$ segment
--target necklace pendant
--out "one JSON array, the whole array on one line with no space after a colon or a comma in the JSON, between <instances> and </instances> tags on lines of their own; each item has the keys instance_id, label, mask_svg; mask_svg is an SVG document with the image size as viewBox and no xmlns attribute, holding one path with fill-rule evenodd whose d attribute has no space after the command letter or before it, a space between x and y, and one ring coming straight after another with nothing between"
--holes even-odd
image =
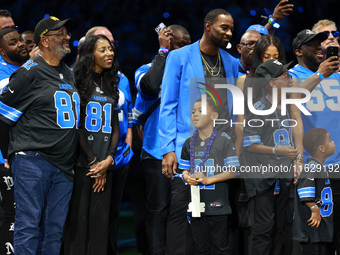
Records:
<instances>
[{"instance_id":1,"label":"necklace pendant","mask_svg":"<svg viewBox=\"0 0 340 255\"><path fill-rule=\"evenodd\" d=\"M104 93L99 87L96 87L96 92L101 94L105 94Z\"/></svg>"},{"instance_id":2,"label":"necklace pendant","mask_svg":"<svg viewBox=\"0 0 340 255\"><path fill-rule=\"evenodd\" d=\"M201 141L200 146L202 146L202 148L205 144L205 142L203 141Z\"/></svg>"},{"instance_id":3,"label":"necklace pendant","mask_svg":"<svg viewBox=\"0 0 340 255\"><path fill-rule=\"evenodd\" d=\"M214 75L214 69L212 69L211 72L212 75Z\"/></svg>"}]
</instances>

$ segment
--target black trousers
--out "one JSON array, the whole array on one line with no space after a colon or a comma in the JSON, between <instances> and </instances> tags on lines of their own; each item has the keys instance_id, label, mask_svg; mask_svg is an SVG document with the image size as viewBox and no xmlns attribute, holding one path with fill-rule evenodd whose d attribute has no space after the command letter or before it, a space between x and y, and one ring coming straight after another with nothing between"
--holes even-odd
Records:
<instances>
[{"instance_id":1,"label":"black trousers","mask_svg":"<svg viewBox=\"0 0 340 255\"><path fill-rule=\"evenodd\" d=\"M191 218L191 227L193 235L193 239L195 244L195 250L197 254L212 255L227 255L231 254L228 246L227 237L227 224L228 215L220 215L218 216L203 216L199 218Z\"/></svg>"},{"instance_id":2,"label":"black trousers","mask_svg":"<svg viewBox=\"0 0 340 255\"><path fill-rule=\"evenodd\" d=\"M288 197L288 189L283 187L285 185L281 185L281 191L279 195L273 195L275 184L269 190L262 194L256 194L254 202L254 210L255 208L254 220L255 220L253 229L252 252L253 255L273 255L282 254L285 240L285 229L287 209Z\"/></svg>"},{"instance_id":3,"label":"black trousers","mask_svg":"<svg viewBox=\"0 0 340 255\"><path fill-rule=\"evenodd\" d=\"M161 173L162 167L162 161L155 159L147 159L142 161L142 164L145 171L146 193L146 231L148 243L149 250L150 254L155 255L165 255L166 232L167 218L169 210L170 196L170 180Z\"/></svg>"},{"instance_id":4,"label":"black trousers","mask_svg":"<svg viewBox=\"0 0 340 255\"><path fill-rule=\"evenodd\" d=\"M331 254L329 251L329 243L322 242L318 243L303 243L302 241L301 246L302 250L301 255L327 255Z\"/></svg>"},{"instance_id":5,"label":"black trousers","mask_svg":"<svg viewBox=\"0 0 340 255\"><path fill-rule=\"evenodd\" d=\"M181 178L174 178L171 182L171 199L169 213L167 222L166 237L166 255L178 255L193 254L193 244L191 231L189 231L190 227L187 218L187 211L190 195L190 186L184 184Z\"/></svg>"},{"instance_id":6,"label":"black trousers","mask_svg":"<svg viewBox=\"0 0 340 255\"><path fill-rule=\"evenodd\" d=\"M110 214L109 226L108 237L108 255L114 254L118 254L117 242L118 228L119 228L118 223L118 219L120 211L123 194L128 174L130 167L130 162L123 167L112 172L112 188Z\"/></svg>"}]
</instances>

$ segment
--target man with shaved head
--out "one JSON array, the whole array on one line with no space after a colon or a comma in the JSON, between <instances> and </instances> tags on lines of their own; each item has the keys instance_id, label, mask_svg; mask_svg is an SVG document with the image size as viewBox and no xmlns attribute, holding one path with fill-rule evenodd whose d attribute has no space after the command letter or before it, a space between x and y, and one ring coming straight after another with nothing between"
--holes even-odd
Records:
<instances>
[{"instance_id":1,"label":"man with shaved head","mask_svg":"<svg viewBox=\"0 0 340 255\"><path fill-rule=\"evenodd\" d=\"M161 173L162 165L162 156L160 152L160 137L158 133L159 127L160 92L165 65L168 53L173 50L178 49L190 43L191 41L189 33L185 28L179 25L172 25L166 28L162 28L159 34L158 39L160 47L157 54L151 63L143 65L135 72L135 84L138 91L134 112L134 118L139 120L139 124L144 126L143 144L141 160L145 171L147 204L146 205L146 229L148 245L150 250L150 254L165 254L166 232L166 226L172 224L167 221L170 199L170 181ZM167 254L175 254L172 251ZM141 121L142 117L146 121Z\"/></svg>"},{"instance_id":2,"label":"man with shaved head","mask_svg":"<svg viewBox=\"0 0 340 255\"><path fill-rule=\"evenodd\" d=\"M239 77L243 75L248 73L250 68L251 63L251 59L252 53L256 43L261 36L261 35L258 31L254 30L247 30L242 36L240 42L237 46L237 49L241 56L239 60Z\"/></svg>"}]
</instances>

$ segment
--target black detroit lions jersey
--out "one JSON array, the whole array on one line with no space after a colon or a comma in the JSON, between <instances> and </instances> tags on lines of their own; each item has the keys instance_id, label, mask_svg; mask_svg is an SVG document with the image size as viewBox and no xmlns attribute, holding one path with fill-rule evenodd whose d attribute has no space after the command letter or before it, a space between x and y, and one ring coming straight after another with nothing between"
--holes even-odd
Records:
<instances>
[{"instance_id":1,"label":"black detroit lions jersey","mask_svg":"<svg viewBox=\"0 0 340 255\"><path fill-rule=\"evenodd\" d=\"M0 118L9 125L12 126L9 149L9 158L16 152L31 150L39 152L43 157L70 176L73 172L74 153L77 145L77 130L79 118L79 108L80 98L75 85L74 77L72 72L62 61L58 69L47 64L40 55L27 62L12 74L10 81L4 92L0 97Z\"/></svg>"},{"instance_id":2,"label":"black detroit lions jersey","mask_svg":"<svg viewBox=\"0 0 340 255\"><path fill-rule=\"evenodd\" d=\"M234 144L230 136L226 133L222 131L219 131L211 147L208 158L202 171L207 177L211 177L229 169L230 170L238 171L239 163ZM200 185L200 200L205 203L205 215L223 215L232 213L228 197L228 181L224 181L208 185ZM191 138L188 138L183 145L179 168L186 170L190 170L190 156L189 151ZM195 152L195 167L200 164L204 151L208 143L209 138L203 141L198 136L196 141L194 150Z\"/></svg>"},{"instance_id":3,"label":"black detroit lions jersey","mask_svg":"<svg viewBox=\"0 0 340 255\"><path fill-rule=\"evenodd\" d=\"M328 176L327 168L314 159L308 159L304 169L301 174L297 182L294 197L294 208L293 235L293 239L302 242L309 242L313 243L320 242L333 242L333 207L332 190L330 186L330 180ZM314 202L317 200L323 201L320 210L322 220L318 228L308 226L307 220L311 217L311 211L305 203L306 202Z\"/></svg>"},{"instance_id":4,"label":"black detroit lions jersey","mask_svg":"<svg viewBox=\"0 0 340 255\"><path fill-rule=\"evenodd\" d=\"M269 115L256 115L253 113L249 113L246 120L246 125L244 129L244 136L243 145L245 149L253 144L261 144L272 147L289 146L293 146L291 127L292 123L286 120L290 119L289 115L285 116L281 115L281 110L278 109ZM251 166L257 166L258 172L247 173L248 178L261 178L262 180L257 188L258 192L264 192L274 184L277 178L284 179L286 184L288 184L290 180L289 179L293 177L293 168L292 166L293 160L285 157L272 154L262 154L249 152L245 150L244 159L246 165ZM269 98L266 96L254 104L254 108L258 110L267 110L271 108L272 104ZM269 170L266 172L262 172L265 168ZM287 112L289 112L289 107L287 107ZM274 169L272 171L268 169Z\"/></svg>"},{"instance_id":5,"label":"black detroit lions jersey","mask_svg":"<svg viewBox=\"0 0 340 255\"><path fill-rule=\"evenodd\" d=\"M91 95L88 99L85 106L81 106L81 115L79 128L87 142L91 150L96 156L99 161L104 160L108 155L108 150L111 144L113 130L115 126L113 122L114 121L115 107L117 103L111 96L105 84L103 84L103 93L100 93L98 86L94 88ZM85 168L89 168L88 162L81 153L77 162L77 166Z\"/></svg>"}]
</instances>

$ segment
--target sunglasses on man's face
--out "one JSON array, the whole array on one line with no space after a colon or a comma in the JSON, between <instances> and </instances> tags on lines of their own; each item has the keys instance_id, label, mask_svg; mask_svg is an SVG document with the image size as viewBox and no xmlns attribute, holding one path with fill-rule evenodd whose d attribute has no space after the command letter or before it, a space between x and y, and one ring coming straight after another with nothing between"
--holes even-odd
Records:
<instances>
[{"instance_id":1,"label":"sunglasses on man's face","mask_svg":"<svg viewBox=\"0 0 340 255\"><path fill-rule=\"evenodd\" d=\"M339 31L324 31L327 35L328 37L330 33L332 34L334 38L340 37L339 36Z\"/></svg>"}]
</instances>

